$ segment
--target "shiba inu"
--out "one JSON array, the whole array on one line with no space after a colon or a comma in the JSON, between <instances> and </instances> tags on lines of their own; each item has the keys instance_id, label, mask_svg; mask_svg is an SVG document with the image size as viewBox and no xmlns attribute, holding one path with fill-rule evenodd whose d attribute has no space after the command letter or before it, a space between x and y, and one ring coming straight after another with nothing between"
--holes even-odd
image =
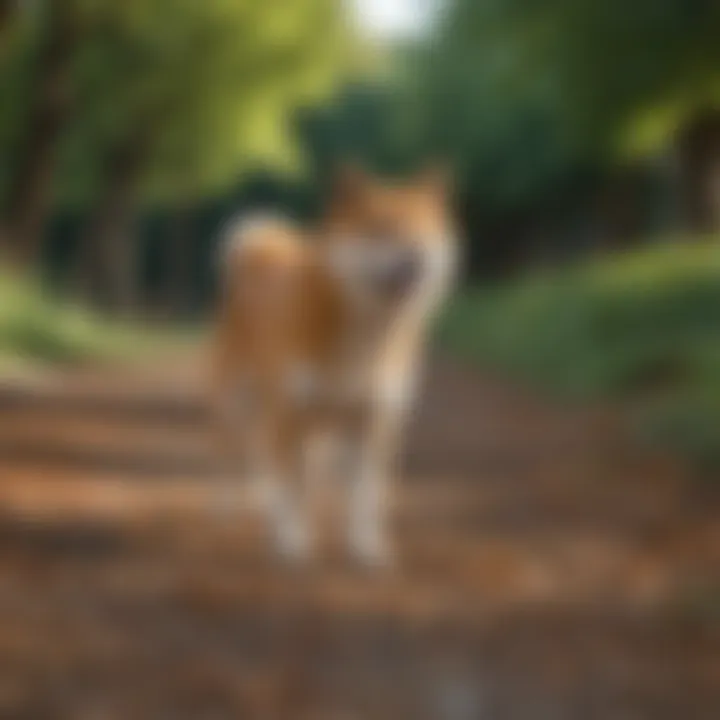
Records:
<instances>
[{"instance_id":1,"label":"shiba inu","mask_svg":"<svg viewBox=\"0 0 720 720\"><path fill-rule=\"evenodd\" d=\"M457 240L450 212L447 182L442 171L427 171L403 183L386 184L357 169L347 168L338 175L325 217L313 231L306 231L275 217L241 219L231 224L223 244L223 290L212 353L215 402L230 445L241 450L247 472L267 490L268 506L280 551L294 557L308 557L312 553L314 536L308 505L312 478L308 477L307 451L315 438L329 435L345 459L349 493L347 533L351 550L366 563L386 563L392 558L384 520L391 474L405 419L412 405L429 322L451 286L457 262Z\"/></svg>"}]
</instances>

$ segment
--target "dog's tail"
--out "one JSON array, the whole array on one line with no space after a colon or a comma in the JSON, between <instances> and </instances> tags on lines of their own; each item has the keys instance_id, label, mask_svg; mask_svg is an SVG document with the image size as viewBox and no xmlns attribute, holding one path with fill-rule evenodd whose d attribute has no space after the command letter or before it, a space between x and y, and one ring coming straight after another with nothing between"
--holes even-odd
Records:
<instances>
[{"instance_id":1,"label":"dog's tail","mask_svg":"<svg viewBox=\"0 0 720 720\"><path fill-rule=\"evenodd\" d=\"M238 265L253 264L259 259L267 258L271 261L276 258L280 259L284 256L289 256L296 252L298 242L297 231L290 220L279 214L268 212L257 212L252 214L236 216L227 221L221 232L218 260L221 277L226 281Z\"/></svg>"}]
</instances>

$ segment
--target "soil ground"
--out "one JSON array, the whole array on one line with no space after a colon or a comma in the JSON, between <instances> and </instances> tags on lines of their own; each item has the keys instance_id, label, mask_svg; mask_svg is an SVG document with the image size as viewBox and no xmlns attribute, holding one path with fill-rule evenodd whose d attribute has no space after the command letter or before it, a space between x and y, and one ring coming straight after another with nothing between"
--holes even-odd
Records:
<instances>
[{"instance_id":1,"label":"soil ground","mask_svg":"<svg viewBox=\"0 0 720 720\"><path fill-rule=\"evenodd\" d=\"M720 518L717 485L696 480L678 461L638 447L623 434L613 409L555 407L445 358L435 363L412 432L392 515L399 556L395 571L371 574L333 552L307 569L290 569L272 556L260 516L228 498L223 474L209 447L197 369L171 364L141 369L61 372L0 386L0 717L87 720L321 719L326 720L687 720L720 718Z\"/></svg>"}]
</instances>

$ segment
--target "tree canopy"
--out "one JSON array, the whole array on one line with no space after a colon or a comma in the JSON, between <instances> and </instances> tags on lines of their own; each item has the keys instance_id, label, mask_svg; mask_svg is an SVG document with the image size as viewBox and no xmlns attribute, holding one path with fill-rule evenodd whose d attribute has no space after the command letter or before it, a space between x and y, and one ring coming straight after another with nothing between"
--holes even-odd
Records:
<instances>
[{"instance_id":1,"label":"tree canopy","mask_svg":"<svg viewBox=\"0 0 720 720\"><path fill-rule=\"evenodd\" d=\"M408 104L411 114L424 118L421 147L451 154L472 178L472 184L495 203L528 197L574 167L609 165L631 154L656 150L669 142L674 132L698 111L720 103L720 5L710 0L639 0L635 2L580 0L449 0L434 35L415 54L415 89L421 104Z\"/></svg>"},{"instance_id":2,"label":"tree canopy","mask_svg":"<svg viewBox=\"0 0 720 720\"><path fill-rule=\"evenodd\" d=\"M166 202L220 192L232 185L245 168L260 161L291 166L295 161L288 121L292 107L319 100L351 65L355 46L341 4L335 0L294 0L281 4L243 0L127 0L121 3L105 0L40 0L12 18L1 69L0 151L4 157L2 182L10 215L44 216L53 196L61 204L82 207L90 206L124 157L137 154L137 183L140 199ZM7 223L8 234L20 243L24 234L37 234L37 225L21 221Z\"/></svg>"}]
</instances>

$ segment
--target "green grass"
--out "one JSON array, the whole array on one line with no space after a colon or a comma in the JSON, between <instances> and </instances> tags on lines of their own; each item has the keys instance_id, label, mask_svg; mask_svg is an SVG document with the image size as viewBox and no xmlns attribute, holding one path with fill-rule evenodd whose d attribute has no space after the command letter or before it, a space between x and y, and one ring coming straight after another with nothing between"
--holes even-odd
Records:
<instances>
[{"instance_id":1,"label":"green grass","mask_svg":"<svg viewBox=\"0 0 720 720\"><path fill-rule=\"evenodd\" d=\"M169 333L154 332L125 323L114 322L72 304L60 300L42 291L36 282L26 279L11 278L6 274L0 274L0 368L28 361L62 363L66 364L132 358L159 348L169 342Z\"/></svg>"},{"instance_id":2,"label":"green grass","mask_svg":"<svg viewBox=\"0 0 720 720\"><path fill-rule=\"evenodd\" d=\"M704 461L720 464L720 239L715 243L679 242L561 270L528 276L506 285L466 292L455 301L442 324L441 335L447 345L457 352L504 371L561 396L573 398L613 397L639 399L642 432L655 439L678 447Z\"/></svg>"}]
</instances>

